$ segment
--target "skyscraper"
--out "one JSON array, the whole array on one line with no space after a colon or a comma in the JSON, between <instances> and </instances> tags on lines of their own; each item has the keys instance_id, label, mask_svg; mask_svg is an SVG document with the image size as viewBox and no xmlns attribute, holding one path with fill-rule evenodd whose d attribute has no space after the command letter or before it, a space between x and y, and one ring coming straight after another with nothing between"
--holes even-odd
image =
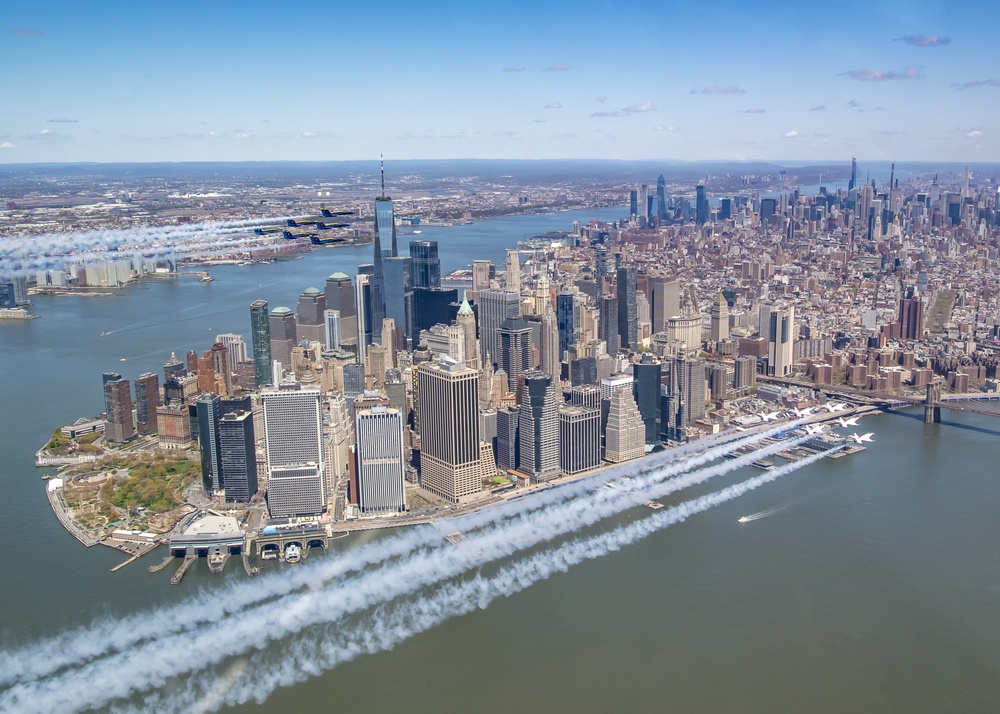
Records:
<instances>
[{"instance_id":1,"label":"skyscraper","mask_svg":"<svg viewBox=\"0 0 1000 714\"><path fill-rule=\"evenodd\" d=\"M296 387L266 390L261 393L261 402L263 407L267 460L267 468L312 462L318 465L322 471L324 464L321 428L322 421L321 392L316 388L300 388Z\"/></svg>"},{"instance_id":2,"label":"skyscraper","mask_svg":"<svg viewBox=\"0 0 1000 714\"><path fill-rule=\"evenodd\" d=\"M705 393L706 389L705 368L705 360L698 358L690 358L682 353L664 359L663 368L667 382L662 386L661 413L661 436L664 441L682 442L686 440L685 427L689 426L705 415Z\"/></svg>"},{"instance_id":3,"label":"skyscraper","mask_svg":"<svg viewBox=\"0 0 1000 714\"><path fill-rule=\"evenodd\" d=\"M521 286L520 277L520 261L518 251L514 249L508 249L507 254L505 280L506 289L519 294Z\"/></svg>"},{"instance_id":4,"label":"skyscraper","mask_svg":"<svg viewBox=\"0 0 1000 714\"><path fill-rule=\"evenodd\" d=\"M296 323L295 316L290 308L281 306L274 309L271 313L269 322L271 359L280 362L284 369L289 369L291 365L291 351L296 342Z\"/></svg>"},{"instance_id":5,"label":"skyscraper","mask_svg":"<svg viewBox=\"0 0 1000 714\"><path fill-rule=\"evenodd\" d=\"M247 360L247 353L245 341L241 335L233 333L224 333L216 335L215 342L222 344L226 347L229 363L229 368L230 372L236 372L238 363Z\"/></svg>"},{"instance_id":6,"label":"skyscraper","mask_svg":"<svg viewBox=\"0 0 1000 714\"><path fill-rule=\"evenodd\" d=\"M128 380L122 378L120 374L113 372L105 372L103 376L103 384L106 416L104 433L105 439L111 442L123 442L135 436L135 428L133 420L130 384Z\"/></svg>"},{"instance_id":7,"label":"skyscraper","mask_svg":"<svg viewBox=\"0 0 1000 714\"><path fill-rule=\"evenodd\" d=\"M660 443L660 430L659 426L660 412L660 392L662 365L649 354L644 354L641 360L633 365L633 395L644 425L644 438L646 444L654 445Z\"/></svg>"},{"instance_id":8,"label":"skyscraper","mask_svg":"<svg viewBox=\"0 0 1000 714\"><path fill-rule=\"evenodd\" d=\"M632 394L632 389L613 389L607 400L607 423L605 433L605 460L616 463L639 458L644 454L645 432L643 421Z\"/></svg>"},{"instance_id":9,"label":"skyscraper","mask_svg":"<svg viewBox=\"0 0 1000 714\"><path fill-rule=\"evenodd\" d=\"M146 372L135 380L136 402L136 424L138 433L142 435L150 434L157 431L157 424L156 409L160 404L160 398L158 378L158 374Z\"/></svg>"},{"instance_id":10,"label":"skyscraper","mask_svg":"<svg viewBox=\"0 0 1000 714\"><path fill-rule=\"evenodd\" d=\"M506 320L498 331L499 342L498 346L497 363L500 368L506 372L508 380L508 387L511 392L516 390L520 376L532 368L531 334L531 328L527 322L520 318Z\"/></svg>"},{"instance_id":11,"label":"skyscraper","mask_svg":"<svg viewBox=\"0 0 1000 714\"><path fill-rule=\"evenodd\" d=\"M766 305L761 313L766 315L766 319L761 328L766 330L768 342L768 376L786 376L791 373L793 363L794 345L796 337L794 325L794 306L781 307L774 305Z\"/></svg>"},{"instance_id":12,"label":"skyscraper","mask_svg":"<svg viewBox=\"0 0 1000 714\"><path fill-rule=\"evenodd\" d=\"M604 291L604 280L609 271L608 267L607 252L607 248L603 245L598 245L595 249L595 268L596 296L599 300Z\"/></svg>"},{"instance_id":13,"label":"skyscraper","mask_svg":"<svg viewBox=\"0 0 1000 714\"><path fill-rule=\"evenodd\" d=\"M479 292L478 313L480 332L480 343L482 363L485 364L487 354L496 360L499 354L499 329L503 322L520 316L520 297L518 293L507 290L491 290L484 290Z\"/></svg>"},{"instance_id":14,"label":"skyscraper","mask_svg":"<svg viewBox=\"0 0 1000 714\"><path fill-rule=\"evenodd\" d=\"M709 219L709 204L706 191L706 187L703 183L699 183L696 187L696 222L700 225L707 223Z\"/></svg>"},{"instance_id":15,"label":"skyscraper","mask_svg":"<svg viewBox=\"0 0 1000 714\"><path fill-rule=\"evenodd\" d=\"M518 433L519 409L501 408L496 411L497 421L497 445L496 458L498 467L504 471L517 469L519 465L519 437Z\"/></svg>"},{"instance_id":16,"label":"skyscraper","mask_svg":"<svg viewBox=\"0 0 1000 714\"><path fill-rule=\"evenodd\" d=\"M494 267L491 261L487 260L475 260L473 263L473 273L472 277L473 283L473 290L472 299L478 303L480 291L491 288L491 282L494 276Z\"/></svg>"},{"instance_id":17,"label":"skyscraper","mask_svg":"<svg viewBox=\"0 0 1000 714\"><path fill-rule=\"evenodd\" d=\"M254 370L256 386L261 387L271 382L271 360L270 329L268 309L268 303L263 300L257 300L251 304L251 330Z\"/></svg>"},{"instance_id":18,"label":"skyscraper","mask_svg":"<svg viewBox=\"0 0 1000 714\"><path fill-rule=\"evenodd\" d=\"M478 407L479 373L454 360L444 356L433 362L419 364L417 375L421 413L434 417L422 419L420 424L421 448L421 477L424 488L454 503L481 490L483 473L481 464L479 411Z\"/></svg>"},{"instance_id":19,"label":"skyscraper","mask_svg":"<svg viewBox=\"0 0 1000 714\"><path fill-rule=\"evenodd\" d=\"M636 269L634 265L620 267L617 272L618 326L618 333L621 339L621 347L633 351L638 348L638 322L636 288Z\"/></svg>"},{"instance_id":20,"label":"skyscraper","mask_svg":"<svg viewBox=\"0 0 1000 714\"><path fill-rule=\"evenodd\" d=\"M264 417L266 460L268 479L268 506L272 517L318 515L324 510L326 501L326 463L322 439L322 410L320 389L311 388L301 389L297 385L262 391L261 395Z\"/></svg>"},{"instance_id":21,"label":"skyscraper","mask_svg":"<svg viewBox=\"0 0 1000 714\"><path fill-rule=\"evenodd\" d=\"M390 318L394 320L394 324L404 331L404 334L409 333L407 329L412 318L410 313L412 297L413 261L409 256L386 257L383 263L385 281L384 291L385 303L385 318Z\"/></svg>"},{"instance_id":22,"label":"skyscraper","mask_svg":"<svg viewBox=\"0 0 1000 714\"><path fill-rule=\"evenodd\" d=\"M574 293L566 292L560 292L556 298L556 313L559 342L558 348L559 360L563 358L570 345L576 342L577 327L575 311L575 303L576 297Z\"/></svg>"},{"instance_id":23,"label":"skyscraper","mask_svg":"<svg viewBox=\"0 0 1000 714\"><path fill-rule=\"evenodd\" d=\"M358 356L360 363L364 362L367 348L373 341L372 326L371 324L375 314L372 303L373 297L371 281L373 280L373 275L360 271L365 266L359 266L359 271L355 283L355 302L357 306L356 327L356 333Z\"/></svg>"},{"instance_id":24,"label":"skyscraper","mask_svg":"<svg viewBox=\"0 0 1000 714\"><path fill-rule=\"evenodd\" d=\"M402 416L399 410L380 405L357 410L355 417L356 423L356 441L357 475L359 495L359 507L364 513L397 512L406 510L405 487L405 470L403 449Z\"/></svg>"},{"instance_id":25,"label":"skyscraper","mask_svg":"<svg viewBox=\"0 0 1000 714\"><path fill-rule=\"evenodd\" d=\"M355 305L354 289L350 278L347 274L338 271L332 274L327 278L324 292L327 304L327 309L339 311L340 316L342 333L345 340L349 338L352 342L357 331L356 326L357 311Z\"/></svg>"},{"instance_id":26,"label":"skyscraper","mask_svg":"<svg viewBox=\"0 0 1000 714\"><path fill-rule=\"evenodd\" d=\"M317 288L309 287L300 295L297 307L296 328L296 342L303 341L324 343L324 322L323 315L327 307L325 294Z\"/></svg>"},{"instance_id":27,"label":"skyscraper","mask_svg":"<svg viewBox=\"0 0 1000 714\"><path fill-rule=\"evenodd\" d=\"M440 287L440 261L438 253L438 241L420 240L411 240L409 244L409 251L412 262L412 287L436 288Z\"/></svg>"},{"instance_id":28,"label":"skyscraper","mask_svg":"<svg viewBox=\"0 0 1000 714\"><path fill-rule=\"evenodd\" d=\"M385 277L382 258L398 256L397 238L392 199L385 195L384 174L384 162L381 168L381 195L376 198L374 208L374 247L373 262L374 270L371 284L372 326L376 332L372 337L377 339L385 313ZM387 244L391 245L389 249L382 248Z\"/></svg>"},{"instance_id":29,"label":"skyscraper","mask_svg":"<svg viewBox=\"0 0 1000 714\"><path fill-rule=\"evenodd\" d=\"M649 290L648 300L649 299L651 314L651 328L653 333L666 331L668 317L677 316L680 312L680 282L660 276L652 276L647 279Z\"/></svg>"},{"instance_id":30,"label":"skyscraper","mask_svg":"<svg viewBox=\"0 0 1000 714\"><path fill-rule=\"evenodd\" d=\"M559 438L560 468L563 474L571 475L597 468L600 464L601 439L600 434L600 409L581 406L564 406L559 409Z\"/></svg>"},{"instance_id":31,"label":"skyscraper","mask_svg":"<svg viewBox=\"0 0 1000 714\"><path fill-rule=\"evenodd\" d=\"M618 315L619 315L619 299L611 296L603 296L600 300L599 338L605 341L607 353L612 356L618 353L620 344Z\"/></svg>"},{"instance_id":32,"label":"skyscraper","mask_svg":"<svg viewBox=\"0 0 1000 714\"><path fill-rule=\"evenodd\" d=\"M221 416L220 399L218 395L211 393L204 393L197 398L196 405L199 449L201 457L202 485L205 493L209 494L222 490L224 486L219 438L219 423Z\"/></svg>"},{"instance_id":33,"label":"skyscraper","mask_svg":"<svg viewBox=\"0 0 1000 714\"><path fill-rule=\"evenodd\" d=\"M257 465L253 413L248 411L238 411L225 414L218 422L219 444L222 480L225 490L226 502L243 503L249 501L258 490Z\"/></svg>"},{"instance_id":34,"label":"skyscraper","mask_svg":"<svg viewBox=\"0 0 1000 714\"><path fill-rule=\"evenodd\" d=\"M479 370L480 363L475 314L466 297L462 302L456 317L456 325L462 332L464 348L464 358L467 366L473 369Z\"/></svg>"},{"instance_id":35,"label":"skyscraper","mask_svg":"<svg viewBox=\"0 0 1000 714\"><path fill-rule=\"evenodd\" d=\"M519 469L530 477L532 482L543 482L558 477L560 472L559 461L559 426L558 405L550 376L537 372L531 372L525 375L524 393L521 404L518 423L519 445Z\"/></svg>"},{"instance_id":36,"label":"skyscraper","mask_svg":"<svg viewBox=\"0 0 1000 714\"><path fill-rule=\"evenodd\" d=\"M336 310L328 309L324 313L324 346L327 351L335 351L341 349L342 336L342 325L340 313Z\"/></svg>"},{"instance_id":37,"label":"skyscraper","mask_svg":"<svg viewBox=\"0 0 1000 714\"><path fill-rule=\"evenodd\" d=\"M559 335L556 317L551 307L547 306L541 317L541 324L539 344L539 366L542 372L548 374L552 377L554 385L558 386L561 375L561 353L559 349Z\"/></svg>"},{"instance_id":38,"label":"skyscraper","mask_svg":"<svg viewBox=\"0 0 1000 714\"><path fill-rule=\"evenodd\" d=\"M719 293L711 309L711 341L718 343L729 338L729 310L727 301L723 295Z\"/></svg>"},{"instance_id":39,"label":"skyscraper","mask_svg":"<svg viewBox=\"0 0 1000 714\"><path fill-rule=\"evenodd\" d=\"M662 173L657 179L656 187L657 205L657 217L662 225L668 220L667 205L667 200L665 179Z\"/></svg>"},{"instance_id":40,"label":"skyscraper","mask_svg":"<svg viewBox=\"0 0 1000 714\"><path fill-rule=\"evenodd\" d=\"M922 336L924 321L924 306L922 300L918 297L908 297L900 300L898 322L900 340L919 340Z\"/></svg>"}]
</instances>

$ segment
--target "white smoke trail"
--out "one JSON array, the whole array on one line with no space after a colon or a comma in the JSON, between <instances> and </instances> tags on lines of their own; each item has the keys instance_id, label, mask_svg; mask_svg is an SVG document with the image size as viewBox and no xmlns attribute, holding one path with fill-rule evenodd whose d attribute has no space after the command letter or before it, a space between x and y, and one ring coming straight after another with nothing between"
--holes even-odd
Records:
<instances>
[{"instance_id":1,"label":"white smoke trail","mask_svg":"<svg viewBox=\"0 0 1000 714\"><path fill-rule=\"evenodd\" d=\"M362 655L387 650L415 635L426 631L449 619L486 607L496 599L513 595L539 582L588 560L599 558L633 544L661 530L737 497L823 458L826 454L820 453L657 513L649 517L592 537L573 540L503 567L492 577L476 576L467 581L440 586L431 594L377 610L372 617L350 628L300 638L275 657L273 653L263 652L250 659L245 669L253 674L229 683L221 703L233 707L251 701L263 702L274 690L303 681ZM211 678L206 677L187 684L184 692L158 696L147 700L141 711L213 711L219 700L206 707L201 691L211 687Z\"/></svg>"},{"instance_id":2,"label":"white smoke trail","mask_svg":"<svg viewBox=\"0 0 1000 714\"><path fill-rule=\"evenodd\" d=\"M105 702L164 684L166 679L299 633L308 626L330 622L461 574L480 563L492 561L594 523L653 496L676 491L738 468L761 456L785 448L785 444L773 444L761 451L678 478L668 484L653 485L613 498L602 492L596 503L569 502L560 509L519 520L516 530L508 524L487 530L467 539L457 548L443 547L363 575L337 587L305 592L282 599L280 608L267 604L259 605L198 631L156 639L131 649L127 654L109 657L74 668L50 679L14 685L0 696L0 706L11 704L34 711L63 710L102 706Z\"/></svg>"},{"instance_id":3,"label":"white smoke trail","mask_svg":"<svg viewBox=\"0 0 1000 714\"><path fill-rule=\"evenodd\" d=\"M0 273L29 274L37 270L64 268L67 263L84 264L112 260L120 260L136 257L152 258L185 257L218 253L224 249L260 245L271 245L278 234L269 234L247 238L212 240L214 236L245 234L256 225L285 220L285 218L263 220L242 220L210 222L172 226L80 231L0 240Z\"/></svg>"},{"instance_id":4,"label":"white smoke trail","mask_svg":"<svg viewBox=\"0 0 1000 714\"><path fill-rule=\"evenodd\" d=\"M0 686L17 681L25 682L110 653L123 652L138 643L193 629L205 623L217 622L229 615L241 612L252 605L268 601L303 588L327 584L346 575L405 556L421 556L424 549L441 544L440 534L429 529L418 529L356 549L338 557L297 569L290 574L254 581L247 581L202 594L185 602L158 612L155 619L144 613L114 621L100 622L46 641L0 654ZM449 526L467 532L586 495L597 480L601 482L643 468L639 475L643 477L668 458L673 460L695 454L654 473L653 478L660 480L681 474L717 459L732 449L747 447L787 429L792 425L771 428L756 434L730 434L711 442L711 448L695 443L667 451L639 462L630 462L587 478L449 521ZM602 488L598 496L606 498L612 492Z\"/></svg>"}]
</instances>

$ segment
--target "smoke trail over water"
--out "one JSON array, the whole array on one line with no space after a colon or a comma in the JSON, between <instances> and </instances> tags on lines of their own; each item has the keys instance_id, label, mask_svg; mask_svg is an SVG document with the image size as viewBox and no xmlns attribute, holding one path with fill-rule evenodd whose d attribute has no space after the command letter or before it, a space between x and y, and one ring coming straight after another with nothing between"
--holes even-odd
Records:
<instances>
[{"instance_id":1,"label":"smoke trail over water","mask_svg":"<svg viewBox=\"0 0 1000 714\"><path fill-rule=\"evenodd\" d=\"M412 529L384 540L366 545L329 560L313 561L289 574L239 583L192 598L184 603L159 612L156 618L141 614L94 625L20 650L0 654L0 685L43 677L64 667L93 659L109 652L122 652L138 643L193 629L243 611L251 605L265 603L303 588L331 584L350 574L406 556L421 558L429 547L441 545L440 533L431 529ZM639 478L651 483L682 474L722 457L728 451L750 446L793 426L795 422L754 434L729 434L711 441L709 448L697 443L665 451L638 462L633 462L602 471L597 475L448 521L448 528L468 533L502 522L506 528L508 520L586 496L599 483L635 472L640 466ZM625 492L602 489L595 496L605 500L612 496L620 500ZM731 464L735 468L753 459L745 458ZM643 499L634 496L629 503L641 503ZM576 507L591 508L587 500ZM674 462L658 470L668 459Z\"/></svg>"},{"instance_id":2,"label":"smoke trail over water","mask_svg":"<svg viewBox=\"0 0 1000 714\"><path fill-rule=\"evenodd\" d=\"M312 588L292 595L283 584L265 583L244 589L246 608L229 610L229 598L213 593L214 600L185 606L195 613L190 626L206 625L196 630L171 630L171 612L152 613L133 625L141 627L141 636L130 638L138 646L112 649L101 645L131 631L119 623L107 623L74 635L68 640L43 643L34 651L29 647L4 663L16 671L3 670L7 682L20 681L0 694L0 708L13 705L24 711L76 710L95 707L164 685L171 678L300 634L306 627L337 622L347 614L364 611L380 603L390 603L489 563L595 523L651 498L671 493L741 467L752 460L788 447L788 443L777 443L730 461L671 478L678 469L669 467L636 476L630 492L601 488L587 498L571 497L545 506L529 519L524 513L471 534L459 547L431 543L423 533L413 532L372 545L367 557L396 558L380 567L366 569L347 581L327 579L316 584L316 572L297 574L298 586ZM812 461L805 459L746 482L765 483ZM365 561L346 557L329 563L342 576ZM53 668L47 658L65 652ZM658 514L657 519L680 511L672 509ZM746 438L760 441L764 434ZM33 680L54 672L54 677ZM280 597L280 608L273 600Z\"/></svg>"},{"instance_id":3,"label":"smoke trail over water","mask_svg":"<svg viewBox=\"0 0 1000 714\"><path fill-rule=\"evenodd\" d=\"M299 639L276 656L271 653L260 653L250 659L246 668L254 673L229 687L221 698L225 704L236 705L252 701L261 702L276 689L300 682L360 656L390 649L406 639L430 629L449 619L486 607L496 599L513 595L536 583L588 560L596 559L635 543L661 530L737 497L823 458L826 454L817 454L739 483L659 512L649 517L589 538L574 539L553 548L504 566L491 578L478 574L463 582L446 584L423 596L377 611L373 617L350 628L310 635ZM202 689L212 686L200 680L194 688L186 687L182 694L159 697L149 701L157 711L197 711Z\"/></svg>"},{"instance_id":4,"label":"smoke trail over water","mask_svg":"<svg viewBox=\"0 0 1000 714\"><path fill-rule=\"evenodd\" d=\"M62 269L68 264L84 264L141 257L151 259L173 257L210 256L274 244L275 235L236 237L236 234L247 234L252 228L261 224L262 220L234 220L160 227L144 227L110 230L79 231L0 240L0 274L30 274L38 270ZM271 223L286 220L276 217L262 222Z\"/></svg>"}]
</instances>

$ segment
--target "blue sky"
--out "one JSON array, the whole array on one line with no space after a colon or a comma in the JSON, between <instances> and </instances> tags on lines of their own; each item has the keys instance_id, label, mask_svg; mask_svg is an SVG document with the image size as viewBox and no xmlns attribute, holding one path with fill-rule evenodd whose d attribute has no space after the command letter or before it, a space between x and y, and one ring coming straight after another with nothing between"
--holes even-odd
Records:
<instances>
[{"instance_id":1,"label":"blue sky","mask_svg":"<svg viewBox=\"0 0 1000 714\"><path fill-rule=\"evenodd\" d=\"M384 154L391 159L504 158L588 158L686 160L844 160L852 154L867 160L999 161L1000 55L993 38L996 10L992 4L951 2L799 3L695 2L378 2L153 1L81 3L12 0L0 17L0 163L83 161L352 160Z\"/></svg>"}]
</instances>

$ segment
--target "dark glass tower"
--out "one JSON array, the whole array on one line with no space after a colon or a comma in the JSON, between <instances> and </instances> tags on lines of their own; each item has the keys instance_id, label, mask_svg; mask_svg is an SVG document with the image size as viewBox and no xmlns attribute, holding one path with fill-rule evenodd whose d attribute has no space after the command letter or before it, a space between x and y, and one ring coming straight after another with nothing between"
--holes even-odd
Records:
<instances>
[{"instance_id":1,"label":"dark glass tower","mask_svg":"<svg viewBox=\"0 0 1000 714\"><path fill-rule=\"evenodd\" d=\"M618 329L622 347L634 351L638 344L638 331L636 285L636 267L631 265L618 268L617 273Z\"/></svg>"},{"instance_id":2,"label":"dark glass tower","mask_svg":"<svg viewBox=\"0 0 1000 714\"><path fill-rule=\"evenodd\" d=\"M571 293L558 293L556 300L556 314L559 339L559 356L561 360L564 356L566 351L575 340L575 331L574 308L575 296Z\"/></svg>"},{"instance_id":3,"label":"dark glass tower","mask_svg":"<svg viewBox=\"0 0 1000 714\"><path fill-rule=\"evenodd\" d=\"M598 245L595 249L595 271L596 293L598 300L603 292L603 281L608 272L607 253L607 248L603 245Z\"/></svg>"},{"instance_id":4,"label":"dark glass tower","mask_svg":"<svg viewBox=\"0 0 1000 714\"><path fill-rule=\"evenodd\" d=\"M397 257L398 252L393 203L390 197L385 195L384 178L384 162L381 171L381 195L375 199L374 210L374 241L373 262L374 270L371 282L372 333L375 340L380 337L382 321L385 316L385 277L383 267L383 257ZM382 244L390 244L390 249L384 252Z\"/></svg>"},{"instance_id":5,"label":"dark glass tower","mask_svg":"<svg viewBox=\"0 0 1000 714\"><path fill-rule=\"evenodd\" d=\"M204 393L197 399L196 406L199 448L201 457L202 483L204 491L209 494L224 488L222 474L221 451L219 447L219 423L221 415L220 399L217 395L210 393Z\"/></svg>"},{"instance_id":6,"label":"dark glass tower","mask_svg":"<svg viewBox=\"0 0 1000 714\"><path fill-rule=\"evenodd\" d=\"M137 429L140 434L146 435L157 431L156 409L160 403L158 374L146 372L135 380L136 416Z\"/></svg>"},{"instance_id":7,"label":"dark glass tower","mask_svg":"<svg viewBox=\"0 0 1000 714\"><path fill-rule=\"evenodd\" d=\"M709 219L709 204L706 191L706 187L700 183L696 188L696 221L699 225L707 223Z\"/></svg>"},{"instance_id":8,"label":"dark glass tower","mask_svg":"<svg viewBox=\"0 0 1000 714\"><path fill-rule=\"evenodd\" d=\"M665 182L664 176L662 174L658 177L656 186L657 206L657 216L661 224L668 220L667 207L667 202Z\"/></svg>"},{"instance_id":9,"label":"dark glass tower","mask_svg":"<svg viewBox=\"0 0 1000 714\"><path fill-rule=\"evenodd\" d=\"M404 330L408 327L407 314L407 305L412 297L411 288L415 264L411 257L402 256L386 257L383 263L385 281L384 290L385 311L384 317L394 319L396 326Z\"/></svg>"},{"instance_id":10,"label":"dark glass tower","mask_svg":"<svg viewBox=\"0 0 1000 714\"><path fill-rule=\"evenodd\" d=\"M641 361L633 365L633 394L645 427L645 444L658 444L660 440L660 427L659 423L660 407L661 363L653 359L651 355L645 354Z\"/></svg>"},{"instance_id":11,"label":"dark glass tower","mask_svg":"<svg viewBox=\"0 0 1000 714\"><path fill-rule=\"evenodd\" d=\"M218 421L218 435L222 479L225 489L227 502L247 502L258 490L255 438L252 411L240 411L226 414Z\"/></svg>"},{"instance_id":12,"label":"dark glass tower","mask_svg":"<svg viewBox=\"0 0 1000 714\"><path fill-rule=\"evenodd\" d=\"M412 267L412 287L436 288L440 286L440 261L438 251L438 245L437 241L419 240L409 242L409 252L413 262Z\"/></svg>"},{"instance_id":13,"label":"dark glass tower","mask_svg":"<svg viewBox=\"0 0 1000 714\"><path fill-rule=\"evenodd\" d=\"M617 354L620 346L620 341L618 331L618 298L610 296L604 296L600 300L599 338L605 341L608 354L613 355Z\"/></svg>"},{"instance_id":14,"label":"dark glass tower","mask_svg":"<svg viewBox=\"0 0 1000 714\"><path fill-rule=\"evenodd\" d=\"M251 330L255 383L258 388L271 383L271 363L270 330L268 304L265 300L257 300L251 304Z\"/></svg>"}]
</instances>

